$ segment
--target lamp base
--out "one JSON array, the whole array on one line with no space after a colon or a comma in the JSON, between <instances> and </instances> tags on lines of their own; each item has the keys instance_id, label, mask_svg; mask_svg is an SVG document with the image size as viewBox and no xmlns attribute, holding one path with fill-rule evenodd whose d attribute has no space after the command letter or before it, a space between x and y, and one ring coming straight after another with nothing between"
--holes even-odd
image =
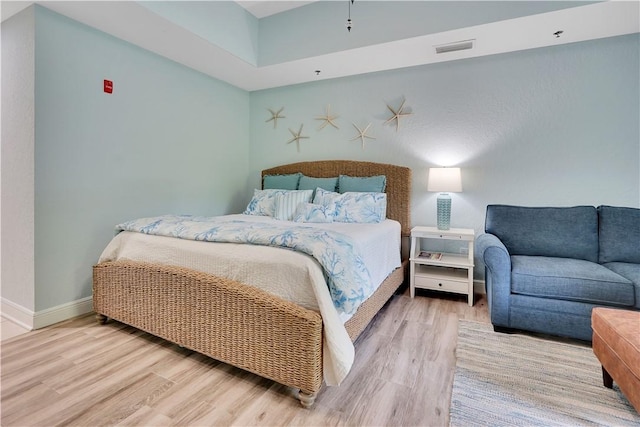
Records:
<instances>
[{"instance_id":1,"label":"lamp base","mask_svg":"<svg viewBox=\"0 0 640 427\"><path fill-rule=\"evenodd\" d=\"M451 196L447 193L439 193L437 200L437 228L440 230L449 230L450 226L451 202Z\"/></svg>"}]
</instances>

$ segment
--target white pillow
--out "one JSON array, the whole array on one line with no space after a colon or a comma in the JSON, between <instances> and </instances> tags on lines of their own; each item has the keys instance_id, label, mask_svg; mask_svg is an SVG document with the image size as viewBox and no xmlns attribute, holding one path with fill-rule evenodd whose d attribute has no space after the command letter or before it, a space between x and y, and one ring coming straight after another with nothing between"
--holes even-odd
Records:
<instances>
[{"instance_id":1,"label":"white pillow","mask_svg":"<svg viewBox=\"0 0 640 427\"><path fill-rule=\"evenodd\" d=\"M274 217L279 220L291 221L298 206L298 205L310 202L314 190L293 190L280 194L276 194L275 199L275 208Z\"/></svg>"},{"instance_id":2,"label":"white pillow","mask_svg":"<svg viewBox=\"0 0 640 427\"><path fill-rule=\"evenodd\" d=\"M341 194L325 190L317 187L314 203L322 205L330 209L335 205L334 222L362 223L378 223L383 221L386 217L386 206L387 202L386 193L366 192L347 192Z\"/></svg>"},{"instance_id":3,"label":"white pillow","mask_svg":"<svg viewBox=\"0 0 640 427\"><path fill-rule=\"evenodd\" d=\"M329 223L333 222L333 215L335 211L335 207L326 207L322 205L311 203L303 203L299 204L292 220L296 222L319 223Z\"/></svg>"}]
</instances>

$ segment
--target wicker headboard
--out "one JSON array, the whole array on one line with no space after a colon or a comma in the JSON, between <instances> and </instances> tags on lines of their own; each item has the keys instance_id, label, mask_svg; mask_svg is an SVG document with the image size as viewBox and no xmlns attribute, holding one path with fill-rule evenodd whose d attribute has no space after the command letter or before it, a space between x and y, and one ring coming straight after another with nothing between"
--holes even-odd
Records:
<instances>
[{"instance_id":1,"label":"wicker headboard","mask_svg":"<svg viewBox=\"0 0 640 427\"><path fill-rule=\"evenodd\" d=\"M387 164L369 162L338 160L302 162L279 166L263 170L262 177L266 175L276 175L300 172L307 176L320 178L335 177L342 175L362 177L381 175L386 175L387 211L387 218L400 222L403 236L409 236L411 227L410 209L411 195L411 168Z\"/></svg>"}]
</instances>

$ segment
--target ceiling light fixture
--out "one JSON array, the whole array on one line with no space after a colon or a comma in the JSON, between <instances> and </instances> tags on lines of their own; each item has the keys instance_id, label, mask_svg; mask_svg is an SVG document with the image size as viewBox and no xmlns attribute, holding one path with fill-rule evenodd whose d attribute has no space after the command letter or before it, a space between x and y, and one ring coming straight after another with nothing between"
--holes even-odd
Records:
<instances>
[{"instance_id":1,"label":"ceiling light fixture","mask_svg":"<svg viewBox=\"0 0 640 427\"><path fill-rule=\"evenodd\" d=\"M352 21L350 16L351 4L355 3L354 2L354 0L347 0L348 2L348 15L347 24L346 24L348 32L350 32L352 27Z\"/></svg>"}]
</instances>

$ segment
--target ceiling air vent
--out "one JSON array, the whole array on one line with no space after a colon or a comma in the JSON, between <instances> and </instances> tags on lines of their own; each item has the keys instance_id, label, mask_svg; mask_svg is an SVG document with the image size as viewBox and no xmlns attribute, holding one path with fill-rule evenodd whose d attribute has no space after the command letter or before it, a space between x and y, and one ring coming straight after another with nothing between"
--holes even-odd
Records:
<instances>
[{"instance_id":1,"label":"ceiling air vent","mask_svg":"<svg viewBox=\"0 0 640 427\"><path fill-rule=\"evenodd\" d=\"M434 46L437 54L439 54L457 51L464 50L472 49L475 39L461 41L440 45Z\"/></svg>"}]
</instances>

